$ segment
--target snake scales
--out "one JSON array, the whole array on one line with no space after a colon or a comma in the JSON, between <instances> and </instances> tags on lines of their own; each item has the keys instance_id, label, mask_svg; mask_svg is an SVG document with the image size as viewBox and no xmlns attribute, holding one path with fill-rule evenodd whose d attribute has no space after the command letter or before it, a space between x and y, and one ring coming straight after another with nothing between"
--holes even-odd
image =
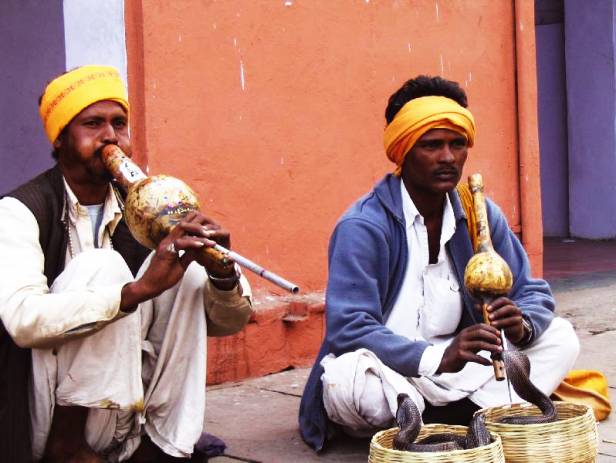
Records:
<instances>
[{"instance_id":1,"label":"snake scales","mask_svg":"<svg viewBox=\"0 0 616 463\"><path fill-rule=\"evenodd\" d=\"M471 421L467 434L463 436L451 433L433 434L416 442L421 426L421 414L414 403L406 393L398 394L398 409L395 417L400 430L393 440L393 449L419 452L442 451L448 451L474 448L487 445L492 441L485 425L485 415L481 413L476 413ZM523 399L537 406L541 411L543 415L535 416L504 416L498 422L513 424L531 424L551 422L557 420L557 413L553 402L530 381L530 361L523 352L507 350L502 353L507 376L517 394Z\"/></svg>"}]
</instances>

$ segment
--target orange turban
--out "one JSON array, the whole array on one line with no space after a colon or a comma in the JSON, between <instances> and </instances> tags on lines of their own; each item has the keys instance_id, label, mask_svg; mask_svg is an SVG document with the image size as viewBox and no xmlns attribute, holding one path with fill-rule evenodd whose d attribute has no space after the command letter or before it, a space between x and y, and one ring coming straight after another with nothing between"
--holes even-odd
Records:
<instances>
[{"instance_id":1,"label":"orange turban","mask_svg":"<svg viewBox=\"0 0 616 463\"><path fill-rule=\"evenodd\" d=\"M110 66L86 65L75 69L59 76L48 84L41 100L39 111L48 138L52 144L65 126L69 124L71 120L85 108L99 101L110 100L118 102L128 113L129 107L126 87L117 69Z\"/></svg>"},{"instance_id":2,"label":"orange turban","mask_svg":"<svg viewBox=\"0 0 616 463\"><path fill-rule=\"evenodd\" d=\"M475 136L475 126L474 119L470 111L460 105L455 101L449 98L440 96L427 96L411 100L404 105L385 129L384 138L384 145L388 158L398 166L396 173L398 174L406 156L421 136L431 129L440 128L450 129L465 136L469 147L473 147Z\"/></svg>"}]
</instances>

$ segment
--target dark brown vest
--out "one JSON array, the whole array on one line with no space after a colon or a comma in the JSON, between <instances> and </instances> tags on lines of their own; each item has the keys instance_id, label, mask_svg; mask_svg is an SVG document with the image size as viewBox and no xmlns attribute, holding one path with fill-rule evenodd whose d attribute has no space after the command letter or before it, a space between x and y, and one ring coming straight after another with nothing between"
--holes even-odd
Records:
<instances>
[{"instance_id":1,"label":"dark brown vest","mask_svg":"<svg viewBox=\"0 0 616 463\"><path fill-rule=\"evenodd\" d=\"M30 418L29 414L28 393L31 365L31 350L19 348L7 333L4 325L0 322L0 462L31 462ZM55 166L6 195L18 199L30 209L39 224L39 240L44 256L44 272L49 287L64 268L67 243L66 229L62 221L62 214L64 202L64 184L59 167ZM114 249L121 254L131 270L134 276L150 251L137 243L132 237L123 219L115 229L112 239Z\"/></svg>"}]
</instances>

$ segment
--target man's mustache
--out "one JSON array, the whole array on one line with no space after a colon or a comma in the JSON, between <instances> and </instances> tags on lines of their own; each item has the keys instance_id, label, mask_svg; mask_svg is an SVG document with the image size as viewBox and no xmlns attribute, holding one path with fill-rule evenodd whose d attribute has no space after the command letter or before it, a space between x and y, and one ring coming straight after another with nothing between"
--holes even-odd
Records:
<instances>
[{"instance_id":1,"label":"man's mustache","mask_svg":"<svg viewBox=\"0 0 616 463\"><path fill-rule=\"evenodd\" d=\"M435 176L436 175L440 175L444 174L449 175L458 175L459 172L457 168L453 167L445 167L437 169L433 172Z\"/></svg>"}]
</instances>

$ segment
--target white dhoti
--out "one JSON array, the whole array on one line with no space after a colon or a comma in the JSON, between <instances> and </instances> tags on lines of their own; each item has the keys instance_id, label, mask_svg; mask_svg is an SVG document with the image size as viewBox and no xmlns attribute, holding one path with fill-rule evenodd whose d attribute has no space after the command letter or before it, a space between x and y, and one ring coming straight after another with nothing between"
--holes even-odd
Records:
<instances>
[{"instance_id":1,"label":"white dhoti","mask_svg":"<svg viewBox=\"0 0 616 463\"><path fill-rule=\"evenodd\" d=\"M460 372L437 375L430 377L406 378L383 364L375 354L365 349L359 349L336 358L331 353L320 362L325 369L322 376L324 405L330 420L342 426L349 433L355 435L368 435L393 425L397 408L397 394L407 393L423 414L426 401L434 405L443 405L466 397L482 408L503 405L509 402L507 382L497 382L494 377L493 368L470 362ZM579 342L570 323L562 318L554 318L545 332L530 346L522 351L528 356L531 363L530 379L546 396L551 394L573 366L579 352ZM524 401L512 390L512 403L519 403Z\"/></svg>"},{"instance_id":2,"label":"white dhoti","mask_svg":"<svg viewBox=\"0 0 616 463\"><path fill-rule=\"evenodd\" d=\"M177 457L189 457L202 431L205 408L206 359L206 317L203 286L207 278L204 268L192 263L179 283L152 300L140 304L135 312L106 326L101 330L86 337L70 340L57 349L33 349L33 382L31 392L31 406L34 458L41 459L50 429L55 405L90 407L86 430L86 439L93 449L113 461L122 461L130 457L140 444L140 437L143 429L155 444L168 454ZM121 256L113 250L97 249L77 254L50 288L51 293L67 292L130 282L133 277ZM150 256L142 266L141 273L149 265Z\"/></svg>"}]
</instances>

